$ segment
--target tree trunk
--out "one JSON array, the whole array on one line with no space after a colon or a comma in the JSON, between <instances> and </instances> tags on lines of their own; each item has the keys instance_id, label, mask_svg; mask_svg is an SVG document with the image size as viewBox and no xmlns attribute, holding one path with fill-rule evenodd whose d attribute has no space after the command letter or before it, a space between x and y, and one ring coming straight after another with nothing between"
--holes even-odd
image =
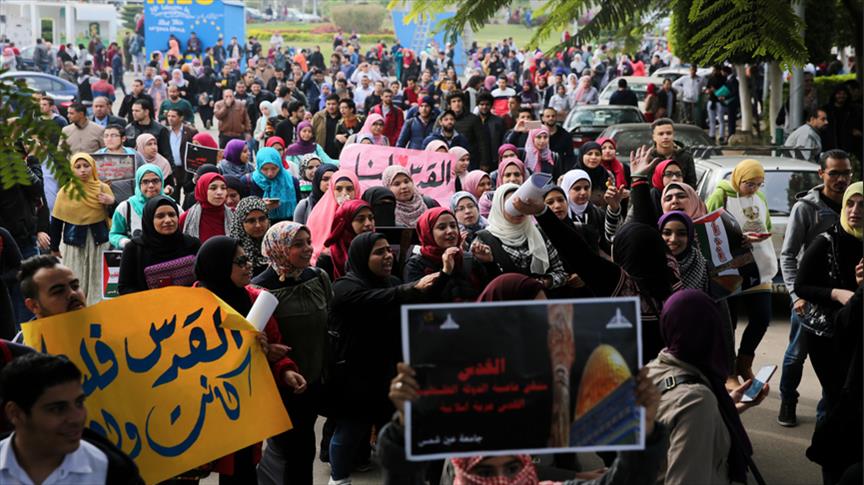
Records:
<instances>
[{"instance_id":1,"label":"tree trunk","mask_svg":"<svg viewBox=\"0 0 864 485\"><path fill-rule=\"evenodd\" d=\"M748 78L746 74L746 65L738 63L735 67L739 85L739 103L741 115L741 132L747 135L752 134L753 128L752 103L749 86Z\"/></svg>"},{"instance_id":2,"label":"tree trunk","mask_svg":"<svg viewBox=\"0 0 864 485\"><path fill-rule=\"evenodd\" d=\"M769 111L767 123L774 144L778 144L783 143L782 136L778 136L778 130L775 121L782 107L783 100L782 95L783 81L782 76L782 72L777 61L769 63L768 75L769 85Z\"/></svg>"}]
</instances>

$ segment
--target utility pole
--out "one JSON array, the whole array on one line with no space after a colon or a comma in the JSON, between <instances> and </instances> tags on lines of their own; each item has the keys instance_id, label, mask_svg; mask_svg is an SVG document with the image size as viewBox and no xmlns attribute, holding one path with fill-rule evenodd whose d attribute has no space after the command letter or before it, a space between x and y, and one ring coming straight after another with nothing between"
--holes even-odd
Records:
<instances>
[{"instance_id":1,"label":"utility pole","mask_svg":"<svg viewBox=\"0 0 864 485\"><path fill-rule=\"evenodd\" d=\"M793 130L803 124L803 66L793 66L791 73L791 77L789 91L789 107L790 125ZM794 12L802 19L802 25L805 18L805 9L804 0L797 0L793 5ZM804 36L803 29L807 28L802 26L802 31L801 35Z\"/></svg>"}]
</instances>

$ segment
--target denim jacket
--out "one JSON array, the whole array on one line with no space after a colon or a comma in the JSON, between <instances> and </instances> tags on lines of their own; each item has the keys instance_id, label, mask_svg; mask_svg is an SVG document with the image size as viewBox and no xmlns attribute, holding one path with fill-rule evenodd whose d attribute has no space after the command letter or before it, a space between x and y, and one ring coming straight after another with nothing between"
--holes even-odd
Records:
<instances>
[{"instance_id":1,"label":"denim jacket","mask_svg":"<svg viewBox=\"0 0 864 485\"><path fill-rule=\"evenodd\" d=\"M103 221L88 225L77 225L65 223L63 233L63 240L67 245L79 247L84 246L86 241L87 231L91 230L95 245L100 245L108 242L109 232L108 225Z\"/></svg>"}]
</instances>

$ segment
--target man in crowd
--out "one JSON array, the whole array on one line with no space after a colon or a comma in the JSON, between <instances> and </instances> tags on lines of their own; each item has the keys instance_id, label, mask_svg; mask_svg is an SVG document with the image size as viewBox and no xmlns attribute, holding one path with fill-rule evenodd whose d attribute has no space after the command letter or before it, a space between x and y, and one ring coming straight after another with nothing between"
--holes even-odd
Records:
<instances>
[{"instance_id":1,"label":"man in crowd","mask_svg":"<svg viewBox=\"0 0 864 485\"><path fill-rule=\"evenodd\" d=\"M126 126L126 146L132 148L136 148L136 141L138 136L143 133L147 133L151 134L156 138L158 145L158 153L173 163L173 157L171 152L169 136L167 128L154 120L151 114L153 109L152 105L145 99L139 99L133 103L132 108L133 121Z\"/></svg>"},{"instance_id":2,"label":"man in crowd","mask_svg":"<svg viewBox=\"0 0 864 485\"><path fill-rule=\"evenodd\" d=\"M174 194L179 193L177 188L183 186L187 177L187 173L184 167L184 156L187 144L192 142L192 139L198 132L191 124L185 123L181 112L174 107L166 111L166 117L170 143L174 165L173 173L177 185L174 189Z\"/></svg>"},{"instance_id":3,"label":"man in crowd","mask_svg":"<svg viewBox=\"0 0 864 485\"><path fill-rule=\"evenodd\" d=\"M420 150L425 148L424 142L432 133L435 126L434 120L432 116L434 101L431 96L424 96L420 101L417 110L417 115L409 118L404 124L396 145L398 147Z\"/></svg>"},{"instance_id":4,"label":"man in crowd","mask_svg":"<svg viewBox=\"0 0 864 485\"><path fill-rule=\"evenodd\" d=\"M295 139L297 125L305 118L305 103L296 99L286 105L283 103L282 113L286 118L278 123L276 127L275 134L283 139L287 146L293 143Z\"/></svg>"},{"instance_id":5,"label":"man in crowd","mask_svg":"<svg viewBox=\"0 0 864 485\"><path fill-rule=\"evenodd\" d=\"M609 105L626 105L638 107L638 99L634 92L629 88L626 79L620 78L617 83L618 88L611 96L609 100Z\"/></svg>"},{"instance_id":6,"label":"man in crowd","mask_svg":"<svg viewBox=\"0 0 864 485\"><path fill-rule=\"evenodd\" d=\"M452 110L447 109L441 114L438 120L438 126L431 135L426 138L423 142L424 147L434 140L440 140L445 142L450 147L459 146L470 151L469 145L467 139L455 130L455 121L456 117Z\"/></svg>"},{"instance_id":7,"label":"man in crowd","mask_svg":"<svg viewBox=\"0 0 864 485\"><path fill-rule=\"evenodd\" d=\"M44 318L84 308L86 304L86 297L80 285L78 277L67 267L63 265L57 257L49 255L36 255L24 261L18 274L18 278L25 305L37 318Z\"/></svg>"},{"instance_id":8,"label":"man in crowd","mask_svg":"<svg viewBox=\"0 0 864 485\"><path fill-rule=\"evenodd\" d=\"M141 79L137 79L133 81L131 93L125 95L122 101L120 109L118 113L119 116L127 119L130 124L133 120L132 111L132 106L134 102L140 99L144 99L148 101L152 107L153 103L153 100L151 96L145 93L144 81Z\"/></svg>"},{"instance_id":9,"label":"man in crowd","mask_svg":"<svg viewBox=\"0 0 864 485\"><path fill-rule=\"evenodd\" d=\"M653 144L649 156L651 160L657 159L662 160L672 159L679 165L683 173L683 181L692 187L696 187L697 180L694 161L692 155L687 151L685 147L677 145L674 139L674 126L672 120L668 118L661 118L656 120L651 124L651 128Z\"/></svg>"},{"instance_id":10,"label":"man in crowd","mask_svg":"<svg viewBox=\"0 0 864 485\"><path fill-rule=\"evenodd\" d=\"M99 75L99 79L91 84L91 91L94 98L101 96L107 97L112 102L115 100L116 96L115 88L109 81L108 73L103 71Z\"/></svg>"},{"instance_id":11,"label":"man in crowd","mask_svg":"<svg viewBox=\"0 0 864 485\"><path fill-rule=\"evenodd\" d=\"M325 101L325 109L317 112L313 115L312 120L313 130L316 143L322 146L325 152L329 156L334 160L338 159L341 148L340 144L336 142L336 138L337 127L341 117L339 110L339 97L335 94L330 94Z\"/></svg>"},{"instance_id":12,"label":"man in crowd","mask_svg":"<svg viewBox=\"0 0 864 485\"><path fill-rule=\"evenodd\" d=\"M68 116L70 124L63 128L62 131L66 136L66 141L71 153L93 153L102 147L102 134L103 128L88 120L86 114L86 107L80 103L73 103L68 109Z\"/></svg>"},{"instance_id":13,"label":"man in crowd","mask_svg":"<svg viewBox=\"0 0 864 485\"><path fill-rule=\"evenodd\" d=\"M373 107L380 103L385 87L383 80L379 80L374 82L373 88L373 92L367 96L364 102L364 113L370 113Z\"/></svg>"},{"instance_id":14,"label":"man in crowd","mask_svg":"<svg viewBox=\"0 0 864 485\"><path fill-rule=\"evenodd\" d=\"M162 102L159 111L160 112L159 121L165 124L167 111L172 109L180 112L184 119L188 123L194 123L194 113L193 108L190 102L180 96L180 88L173 83L170 83L167 89L168 98Z\"/></svg>"},{"instance_id":15,"label":"man in crowd","mask_svg":"<svg viewBox=\"0 0 864 485\"><path fill-rule=\"evenodd\" d=\"M780 255L780 264L784 283L789 293L792 304L790 323L789 343L784 355L780 385L781 404L777 421L781 426L792 427L798 424L796 409L799 395L797 389L802 377L803 366L808 354L807 341L808 332L801 327L801 320L807 309L809 303L795 294L795 282L801 257L809 244L816 240L819 235L836 224L839 219L843 195L851 182L852 174L852 166L847 153L841 150L831 150L821 155L818 160L820 165L819 173L822 183L805 192L796 195L796 201L790 212ZM817 417L824 415L825 410L821 401L817 407Z\"/></svg>"},{"instance_id":16,"label":"man in crowd","mask_svg":"<svg viewBox=\"0 0 864 485\"><path fill-rule=\"evenodd\" d=\"M252 132L250 120L245 105L242 101L235 100L234 93L230 88L223 91L223 99L215 103L214 110L214 115L219 121L219 141L220 147L225 147L230 140L235 139L245 140L250 137Z\"/></svg>"},{"instance_id":17,"label":"man in crowd","mask_svg":"<svg viewBox=\"0 0 864 485\"><path fill-rule=\"evenodd\" d=\"M476 169L482 164L487 165L491 164L491 156L487 149L487 144L482 142L484 139L484 134L483 125L478 116L471 113L466 109L463 94L460 92L450 92L446 98L447 107L455 114L455 129L467 139L469 147L468 149L471 156L471 161L469 169Z\"/></svg>"},{"instance_id":18,"label":"man in crowd","mask_svg":"<svg viewBox=\"0 0 864 485\"><path fill-rule=\"evenodd\" d=\"M572 138L569 132L563 129L557 121L557 113L554 108L548 107L542 111L541 120L542 124L546 127L549 132L549 148L554 152L558 154L558 159L562 166L561 173L563 173L571 168L575 165L576 161L572 145Z\"/></svg>"},{"instance_id":19,"label":"man in crowd","mask_svg":"<svg viewBox=\"0 0 864 485\"><path fill-rule=\"evenodd\" d=\"M93 109L93 116L91 120L94 124L104 129L106 127L114 124L125 125L126 123L123 118L114 116L111 113L111 107L109 99L102 96L94 98L92 107Z\"/></svg>"},{"instance_id":20,"label":"man in crowd","mask_svg":"<svg viewBox=\"0 0 864 485\"><path fill-rule=\"evenodd\" d=\"M804 148L803 154L808 160L817 161L822 151L822 131L828 123L827 115L825 111L821 109L817 109L812 112L805 111L807 121L790 134L783 146Z\"/></svg>"},{"instance_id":21,"label":"man in crowd","mask_svg":"<svg viewBox=\"0 0 864 485\"><path fill-rule=\"evenodd\" d=\"M697 66L694 64L689 67L689 74L681 77L672 84L673 89L680 92L683 106L682 121L684 123L692 124L697 123L696 116L697 107L702 93L705 88L706 83L704 79L697 74Z\"/></svg>"},{"instance_id":22,"label":"man in crowd","mask_svg":"<svg viewBox=\"0 0 864 485\"><path fill-rule=\"evenodd\" d=\"M42 95L39 102L39 107L42 119L46 120L50 120L57 124L60 129L68 125L68 121L64 118L56 111L54 99L46 95ZM56 144L60 140L55 140L50 143Z\"/></svg>"},{"instance_id":23,"label":"man in crowd","mask_svg":"<svg viewBox=\"0 0 864 485\"><path fill-rule=\"evenodd\" d=\"M526 106L519 109L518 116L514 128L505 134L505 143L510 143L520 148L524 148L526 144L529 131L526 125L527 122L534 121L534 112L532 108Z\"/></svg>"},{"instance_id":24,"label":"man in crowd","mask_svg":"<svg viewBox=\"0 0 864 485\"><path fill-rule=\"evenodd\" d=\"M490 93L483 92L477 96L477 104L478 116L484 129L484 136L481 142L487 146L487 150L490 158L497 158L498 147L502 144L504 135L506 131L504 121L501 117L495 115L492 111L492 106L494 99ZM486 171L491 171L495 165L494 160L490 160L487 164L481 164L480 168Z\"/></svg>"},{"instance_id":25,"label":"man in crowd","mask_svg":"<svg viewBox=\"0 0 864 485\"><path fill-rule=\"evenodd\" d=\"M381 103L372 108L371 112L381 115L384 119L384 129L383 133L387 138L390 146L395 146L404 123L404 114L402 110L392 104L393 92L388 88L383 90L381 97Z\"/></svg>"},{"instance_id":26,"label":"man in crowd","mask_svg":"<svg viewBox=\"0 0 864 485\"><path fill-rule=\"evenodd\" d=\"M661 90L657 94L659 108L657 112L658 117L667 117L671 119L677 119L675 110L677 94L672 88L672 81L668 78L663 81Z\"/></svg>"},{"instance_id":27,"label":"man in crowd","mask_svg":"<svg viewBox=\"0 0 864 485\"><path fill-rule=\"evenodd\" d=\"M365 75L361 76L360 85L354 88L354 98L355 106L360 107L365 107L365 102L367 97L373 93L374 89L371 85L370 77ZM363 113L366 113L365 109Z\"/></svg>"},{"instance_id":28,"label":"man in crowd","mask_svg":"<svg viewBox=\"0 0 864 485\"><path fill-rule=\"evenodd\" d=\"M272 92L264 89L261 81L256 79L250 86L251 91L247 105L247 112L250 118L250 123L255 126L259 117L261 116L260 107L260 102L267 101L273 102L276 98ZM276 116L276 113L271 113L271 116Z\"/></svg>"}]
</instances>

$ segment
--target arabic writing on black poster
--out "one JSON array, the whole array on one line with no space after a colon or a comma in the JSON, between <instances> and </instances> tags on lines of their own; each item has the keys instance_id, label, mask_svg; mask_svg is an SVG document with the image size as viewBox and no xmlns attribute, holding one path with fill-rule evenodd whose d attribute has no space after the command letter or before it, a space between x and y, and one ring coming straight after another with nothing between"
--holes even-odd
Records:
<instances>
[{"instance_id":1,"label":"arabic writing on black poster","mask_svg":"<svg viewBox=\"0 0 864 485\"><path fill-rule=\"evenodd\" d=\"M408 361L417 373L421 396L406 412L406 451L410 460L429 460L449 456L601 450L641 449L644 445L644 424L634 396L634 379L640 360L638 300L630 298L610 299L403 306L403 350Z\"/></svg>"}]
</instances>

